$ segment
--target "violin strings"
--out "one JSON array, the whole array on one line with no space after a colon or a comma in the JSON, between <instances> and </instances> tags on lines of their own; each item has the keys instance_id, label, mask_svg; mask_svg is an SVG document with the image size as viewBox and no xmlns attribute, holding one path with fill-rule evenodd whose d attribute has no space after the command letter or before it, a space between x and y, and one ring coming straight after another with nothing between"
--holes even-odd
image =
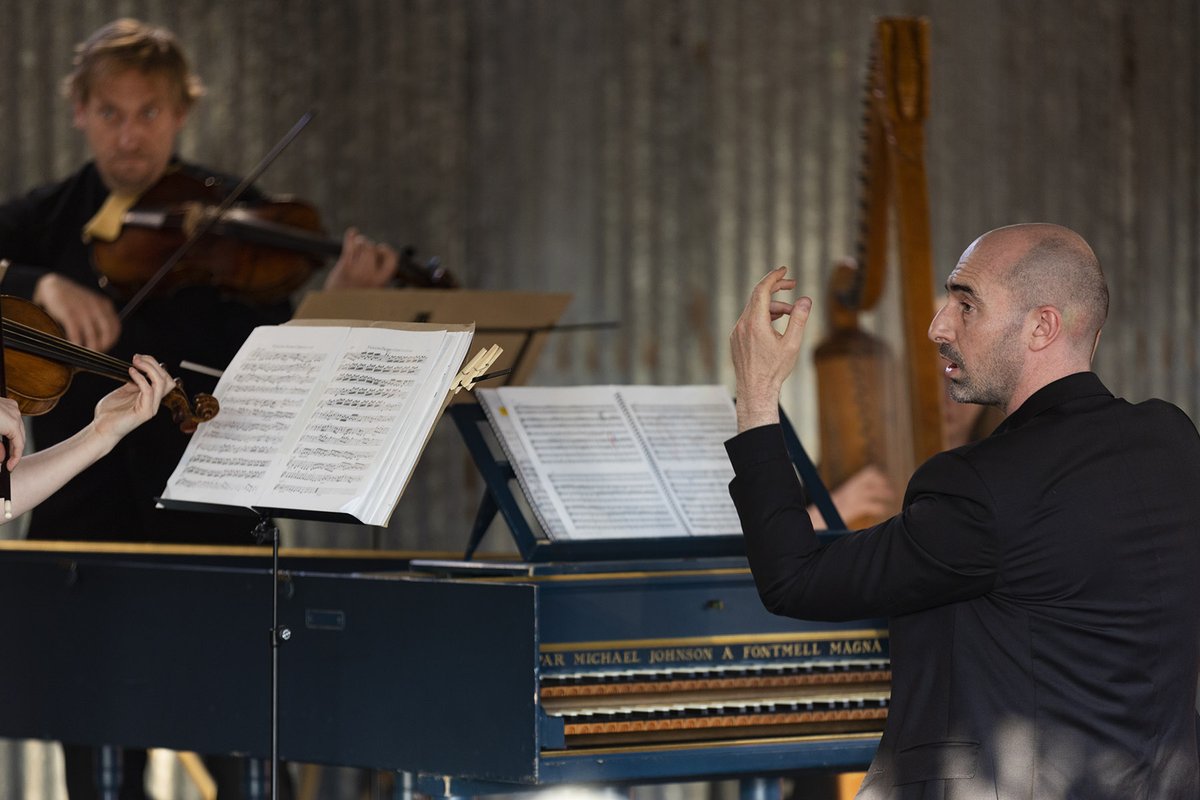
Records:
<instances>
[{"instance_id":1,"label":"violin strings","mask_svg":"<svg viewBox=\"0 0 1200 800\"><path fill-rule=\"evenodd\" d=\"M73 366L114 369L124 373L130 365L112 357L82 347L60 338L23 324L5 320L5 331L11 331L16 341L28 346L32 352L36 348L36 354L54 356Z\"/></svg>"},{"instance_id":2,"label":"violin strings","mask_svg":"<svg viewBox=\"0 0 1200 800\"><path fill-rule=\"evenodd\" d=\"M57 360L66 364L124 380L127 378L130 365L110 356L87 349L16 321L6 319L2 321L6 345L16 350Z\"/></svg>"},{"instance_id":3,"label":"violin strings","mask_svg":"<svg viewBox=\"0 0 1200 800\"><path fill-rule=\"evenodd\" d=\"M4 345L16 351L46 358L124 382L129 380L129 370L132 365L110 356L73 344L68 341L21 323L5 319L0 327L3 331ZM194 431L197 422L211 418L211 413L202 419L196 417L188 400L177 381L161 402L172 412L172 417L184 432Z\"/></svg>"},{"instance_id":4,"label":"violin strings","mask_svg":"<svg viewBox=\"0 0 1200 800\"><path fill-rule=\"evenodd\" d=\"M59 347L35 340L29 340L18 335L13 337L12 347L16 350L78 368L123 380L127 377L127 372L123 369L118 369L110 364L84 357Z\"/></svg>"}]
</instances>

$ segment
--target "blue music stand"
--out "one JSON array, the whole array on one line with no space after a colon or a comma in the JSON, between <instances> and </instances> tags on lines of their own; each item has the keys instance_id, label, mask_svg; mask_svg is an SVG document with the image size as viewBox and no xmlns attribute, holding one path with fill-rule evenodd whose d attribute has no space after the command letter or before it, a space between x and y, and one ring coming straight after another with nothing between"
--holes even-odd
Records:
<instances>
[{"instance_id":1,"label":"blue music stand","mask_svg":"<svg viewBox=\"0 0 1200 800\"><path fill-rule=\"evenodd\" d=\"M463 558L470 560L497 514L502 515L510 530L522 558L528 562L595 560L623 560L640 558L744 556L744 543L740 532L727 535L569 541L554 541L541 528L518 499L519 487L514 468L501 448L481 407L476 403L457 403L448 409L466 444L486 486ZM787 448L810 501L815 503L831 529L843 529L844 525L821 478L782 409L780 415Z\"/></svg>"}]
</instances>

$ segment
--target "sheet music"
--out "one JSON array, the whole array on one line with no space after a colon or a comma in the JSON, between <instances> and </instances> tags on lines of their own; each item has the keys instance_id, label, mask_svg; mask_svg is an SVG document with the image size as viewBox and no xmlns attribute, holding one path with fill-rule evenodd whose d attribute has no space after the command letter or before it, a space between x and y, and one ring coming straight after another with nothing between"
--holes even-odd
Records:
<instances>
[{"instance_id":1,"label":"sheet music","mask_svg":"<svg viewBox=\"0 0 1200 800\"><path fill-rule=\"evenodd\" d=\"M419 375L412 381L403 414L396 417L390 439L396 444L384 451L380 462L361 494L362 500L361 510L353 513L365 521L371 519L384 520L373 524L385 524L414 469L447 400L448 389L466 357L471 343L472 333L446 331L435 349L433 339L429 340L428 358Z\"/></svg>"},{"instance_id":2,"label":"sheet music","mask_svg":"<svg viewBox=\"0 0 1200 800\"><path fill-rule=\"evenodd\" d=\"M723 441L737 431L732 402L723 387L508 387L478 392L506 448L520 482L544 527L553 538L590 539L727 534L741 531L726 487L733 474L723 450Z\"/></svg>"},{"instance_id":3,"label":"sheet music","mask_svg":"<svg viewBox=\"0 0 1200 800\"><path fill-rule=\"evenodd\" d=\"M255 329L222 376L214 393L221 406L216 418L197 427L179 467L171 477L164 497L181 490L196 502L251 506L261 493L279 453L289 447L285 439L308 404L315 388L328 377L330 367L342 337L323 328L311 328L296 332L286 342L274 340L274 328L262 327Z\"/></svg>"},{"instance_id":4,"label":"sheet music","mask_svg":"<svg viewBox=\"0 0 1200 800\"><path fill-rule=\"evenodd\" d=\"M470 334L443 330L403 331L380 327L266 326L255 329L225 372L214 393L222 406L215 420L200 425L163 494L164 499L279 509L344 512L374 524L384 524L420 453L426 431L418 426L431 425L445 396L446 370L456 369L470 341Z\"/></svg>"},{"instance_id":5,"label":"sheet music","mask_svg":"<svg viewBox=\"0 0 1200 800\"><path fill-rule=\"evenodd\" d=\"M737 433L736 412L728 392L720 386L672 387L624 386L618 393L663 479L666 491L683 516L685 524L692 535L714 535L741 533L740 522L728 491L734 473L723 443Z\"/></svg>"},{"instance_id":6,"label":"sheet music","mask_svg":"<svg viewBox=\"0 0 1200 800\"><path fill-rule=\"evenodd\" d=\"M446 344L446 334L425 334L397 339L386 329L350 328L338 359L334 361L329 379L313 395L310 409L294 443L288 448L277 472L273 472L259 503L267 507L318 510L334 507L356 516L367 501L355 502L354 498L361 496L386 454L386 448L398 438L399 427L409 419L415 391L429 376L433 361Z\"/></svg>"},{"instance_id":7,"label":"sheet music","mask_svg":"<svg viewBox=\"0 0 1200 800\"><path fill-rule=\"evenodd\" d=\"M546 534L553 540L567 539L567 530L542 482L536 478L536 469L525 448L520 445L520 436L511 416L501 402L495 389L479 388L475 392L479 402L496 433L532 509Z\"/></svg>"}]
</instances>

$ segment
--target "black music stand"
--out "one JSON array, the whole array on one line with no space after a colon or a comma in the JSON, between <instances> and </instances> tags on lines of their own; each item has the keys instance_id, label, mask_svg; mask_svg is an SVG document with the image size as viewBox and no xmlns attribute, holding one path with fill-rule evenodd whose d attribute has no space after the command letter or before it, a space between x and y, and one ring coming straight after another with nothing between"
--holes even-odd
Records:
<instances>
[{"instance_id":1,"label":"black music stand","mask_svg":"<svg viewBox=\"0 0 1200 800\"><path fill-rule=\"evenodd\" d=\"M270 716L271 800L278 800L279 748L279 650L281 643L291 638L291 630L279 625L279 530L274 520L281 517L303 520L343 523L361 523L354 515L341 512L240 506L157 497L156 502L159 507L176 510L224 513L241 511L257 516L258 520L251 533L259 544L270 541L272 552L271 572L272 590L271 600L272 618L269 641L271 654L270 695ZM504 371L490 371L500 349L494 346L466 360L449 386L440 410L426 432L426 443L437 420L461 388L473 388L475 382L488 379ZM327 321L312 321L312 325L331 324Z\"/></svg>"},{"instance_id":2,"label":"black music stand","mask_svg":"<svg viewBox=\"0 0 1200 800\"><path fill-rule=\"evenodd\" d=\"M354 523L359 522L348 514L260 508L247 509L243 507L175 500L155 497L157 504L163 508L174 510L227 514L245 511L248 521L256 515L258 520L250 532L258 544L269 543L272 549L271 568L271 610L272 620L269 639L271 666L269 686L270 702L270 722L271 800L278 800L279 750L279 650L281 643L290 640L293 631L279 624L279 598L280 576L279 559L280 537L276 519L283 518L323 522Z\"/></svg>"},{"instance_id":3,"label":"black music stand","mask_svg":"<svg viewBox=\"0 0 1200 800\"><path fill-rule=\"evenodd\" d=\"M270 752L271 774L271 785L270 796L271 800L277 800L279 795L279 772L280 764L278 744L278 702L279 650L280 642L291 638L291 630L279 626L279 545L280 539L279 528L274 522L274 515L265 510L260 512L259 521L251 533L260 545L269 538L272 549L272 622L270 632L271 667L270 680L270 728L271 748Z\"/></svg>"},{"instance_id":4,"label":"black music stand","mask_svg":"<svg viewBox=\"0 0 1200 800\"><path fill-rule=\"evenodd\" d=\"M272 622L270 632L271 667L270 680L270 726L271 800L278 800L279 794L278 784L280 763L278 742L279 738L279 650L281 642L290 640L292 633L290 629L279 624L279 557L280 535L275 519L282 515L277 511L266 509L255 509L259 516L259 521L251 532L257 543L262 544L269 539L272 549ZM319 515L297 512L292 518L311 520L346 522L345 515Z\"/></svg>"}]
</instances>

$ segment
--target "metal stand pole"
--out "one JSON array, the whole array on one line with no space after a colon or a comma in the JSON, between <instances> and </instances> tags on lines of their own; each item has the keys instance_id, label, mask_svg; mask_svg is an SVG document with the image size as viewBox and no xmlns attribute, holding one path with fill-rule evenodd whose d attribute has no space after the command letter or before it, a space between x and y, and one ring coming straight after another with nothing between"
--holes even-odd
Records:
<instances>
[{"instance_id":1,"label":"metal stand pole","mask_svg":"<svg viewBox=\"0 0 1200 800\"><path fill-rule=\"evenodd\" d=\"M260 544L270 538L272 546L272 623L270 631L271 665L270 690L271 698L270 724L271 738L270 771L270 800L278 800L279 794L278 698L279 650L281 642L289 640L291 635L290 629L279 626L279 528L273 523L269 513L260 512L260 520L254 531L255 538Z\"/></svg>"}]
</instances>

